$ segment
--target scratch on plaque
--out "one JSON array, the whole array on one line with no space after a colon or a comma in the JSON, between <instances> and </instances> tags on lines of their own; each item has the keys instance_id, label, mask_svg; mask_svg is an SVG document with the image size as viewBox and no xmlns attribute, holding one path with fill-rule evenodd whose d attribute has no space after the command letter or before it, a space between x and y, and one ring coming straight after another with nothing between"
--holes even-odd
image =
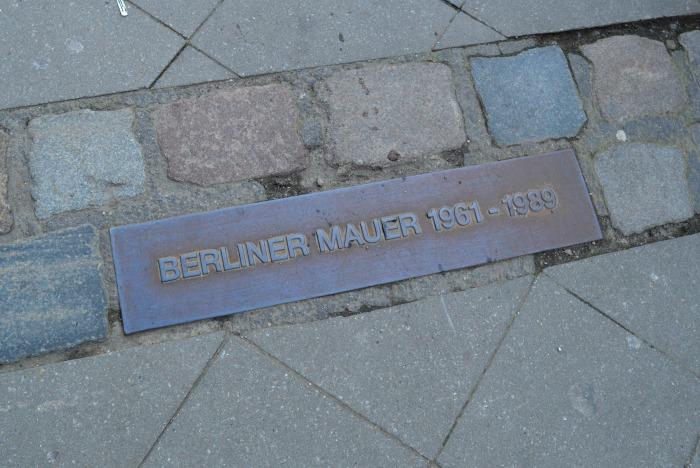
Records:
<instances>
[{"instance_id":1,"label":"scratch on plaque","mask_svg":"<svg viewBox=\"0 0 700 468\"><path fill-rule=\"evenodd\" d=\"M444 299L444 298L441 294L440 298L441 304L444 312L451 328L456 335L456 329L453 323L446 306Z\"/></svg>"}]
</instances>

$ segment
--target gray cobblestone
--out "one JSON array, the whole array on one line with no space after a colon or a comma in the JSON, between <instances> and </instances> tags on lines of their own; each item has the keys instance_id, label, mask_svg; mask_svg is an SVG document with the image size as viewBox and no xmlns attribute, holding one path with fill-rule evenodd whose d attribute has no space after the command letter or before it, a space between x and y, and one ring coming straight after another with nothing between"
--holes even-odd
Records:
<instances>
[{"instance_id":1,"label":"gray cobblestone","mask_svg":"<svg viewBox=\"0 0 700 468\"><path fill-rule=\"evenodd\" d=\"M606 117L612 121L621 121L646 115L678 111L685 105L687 98L670 57L663 43L638 36L626 35L606 38L582 47L582 51L594 66L594 86L598 104Z\"/></svg>"},{"instance_id":2,"label":"gray cobblestone","mask_svg":"<svg viewBox=\"0 0 700 468\"><path fill-rule=\"evenodd\" d=\"M29 129L32 140L30 155L30 166L32 178L32 194L36 202L36 215L43 220L54 214L105 204L114 199L133 196L143 192L145 179L144 164L142 150L133 133L134 116L132 110L98 111L84 110L40 117L30 121Z\"/></svg>"},{"instance_id":3,"label":"gray cobblestone","mask_svg":"<svg viewBox=\"0 0 700 468\"><path fill-rule=\"evenodd\" d=\"M4 132L0 131L0 234L9 232L12 228L14 221L13 215L7 199L8 181L8 174L6 158L8 143L8 137Z\"/></svg>"},{"instance_id":4,"label":"gray cobblestone","mask_svg":"<svg viewBox=\"0 0 700 468\"><path fill-rule=\"evenodd\" d=\"M551 46L543 48L529 50L512 57L496 58L477 58L471 60L472 70L476 86L484 104L488 120L488 126L498 143L506 145L575 136L586 121L586 117L565 57L558 47Z\"/></svg>"},{"instance_id":5,"label":"gray cobblestone","mask_svg":"<svg viewBox=\"0 0 700 468\"><path fill-rule=\"evenodd\" d=\"M416 159L461 147L466 141L461 112L452 87L452 75L449 66L432 63L412 63L399 65L373 66L365 68L338 72L323 82L317 91L330 107L330 138L335 160L339 164L377 165L386 166L394 163L387 157L393 151L399 154L399 161Z\"/></svg>"},{"instance_id":6,"label":"gray cobblestone","mask_svg":"<svg viewBox=\"0 0 700 468\"><path fill-rule=\"evenodd\" d=\"M154 112L158 143L168 162L168 175L174 180L194 183L203 186L290 173L303 167L307 155L298 131L299 115L292 90L286 85L274 85L242 87L197 98L184 100L162 106Z\"/></svg>"},{"instance_id":7,"label":"gray cobblestone","mask_svg":"<svg viewBox=\"0 0 700 468\"><path fill-rule=\"evenodd\" d=\"M680 151L671 147L664 147L648 144L625 144L616 146L597 156L595 162L595 168L602 185L607 206L614 226L626 235L642 232L649 228L667 223L683 221L694 215L686 175L686 162Z\"/></svg>"},{"instance_id":8,"label":"gray cobblestone","mask_svg":"<svg viewBox=\"0 0 700 468\"><path fill-rule=\"evenodd\" d=\"M681 140L687 134L684 123L679 117L655 116L647 116L634 121L627 122L623 127L627 139L631 141L642 141L672 143Z\"/></svg>"},{"instance_id":9,"label":"gray cobblestone","mask_svg":"<svg viewBox=\"0 0 700 468\"><path fill-rule=\"evenodd\" d=\"M91 226L84 226L15 243L0 246L0 363L15 361L23 357L71 347L87 341L101 340L106 336L107 328L106 313L107 305L101 281L101 260L98 253L96 232Z\"/></svg>"}]
</instances>

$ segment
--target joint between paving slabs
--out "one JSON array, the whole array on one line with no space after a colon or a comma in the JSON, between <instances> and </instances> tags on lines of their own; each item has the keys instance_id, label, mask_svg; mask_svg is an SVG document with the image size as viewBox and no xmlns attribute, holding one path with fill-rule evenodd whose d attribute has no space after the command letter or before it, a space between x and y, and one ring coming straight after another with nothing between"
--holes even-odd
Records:
<instances>
[{"instance_id":1,"label":"joint between paving slabs","mask_svg":"<svg viewBox=\"0 0 700 468\"><path fill-rule=\"evenodd\" d=\"M695 443L691 451L687 460L684 464L684 468L698 468L697 466L693 466L693 462L695 457L698 453L698 451L700 444L700 435L697 435Z\"/></svg>"},{"instance_id":2,"label":"joint between paving slabs","mask_svg":"<svg viewBox=\"0 0 700 468\"><path fill-rule=\"evenodd\" d=\"M195 29L190 36L186 36L181 33L163 21L130 0L125 0L131 6L137 9L159 24L173 32L185 40L183 45L156 77L147 88L151 90L156 83L180 55L187 46L191 47L231 73L236 77L240 77L240 75L218 60L214 58L207 52L202 50L191 43L191 40L194 36L220 6L224 0L220 0L211 10L198 26Z\"/></svg>"},{"instance_id":3,"label":"joint between paving slabs","mask_svg":"<svg viewBox=\"0 0 700 468\"><path fill-rule=\"evenodd\" d=\"M508 39L508 36L482 20L463 10L461 6L457 6L447 0L439 0L444 4L456 10L458 14L462 13L492 30L496 32L502 36ZM451 24L457 15L454 16L450 22Z\"/></svg>"},{"instance_id":4,"label":"joint between paving slabs","mask_svg":"<svg viewBox=\"0 0 700 468\"><path fill-rule=\"evenodd\" d=\"M356 417L369 424L386 436L398 443L403 447L409 450L427 462L431 461L414 448L405 442L400 438L366 416L356 410L322 387L311 381L305 377L296 370L245 336L237 335L242 340L251 346L258 352L270 359L276 364L284 369L299 380L305 383L310 387L326 397L330 399L342 408L348 411Z\"/></svg>"},{"instance_id":5,"label":"joint between paving slabs","mask_svg":"<svg viewBox=\"0 0 700 468\"><path fill-rule=\"evenodd\" d=\"M431 461L437 465L437 461L444 450L457 425L466 411L469 404L480 386L483 379L493 363L497 354L509 333L513 324L519 315L528 298L535 283L540 275L538 274L532 278L527 290L520 300L515 312L508 322L504 331L499 339L495 348L490 355L484 368L475 383L470 390L466 400L444 439L437 453Z\"/></svg>"},{"instance_id":6,"label":"joint between paving slabs","mask_svg":"<svg viewBox=\"0 0 700 468\"><path fill-rule=\"evenodd\" d=\"M225 333L219 346L209 359L196 379L159 434L141 461L137 466L141 468L147 460L175 419L205 376L210 368L220 355L224 348L230 340L230 334Z\"/></svg>"},{"instance_id":7,"label":"joint between paving slabs","mask_svg":"<svg viewBox=\"0 0 700 468\"><path fill-rule=\"evenodd\" d=\"M592 309L622 329L665 357L681 368L687 371L697 378L700 378L700 373L688 367L683 363L671 354L655 345L650 341L644 337L623 324L587 300L560 283L552 276L544 272L543 274L568 293L579 301Z\"/></svg>"}]
</instances>

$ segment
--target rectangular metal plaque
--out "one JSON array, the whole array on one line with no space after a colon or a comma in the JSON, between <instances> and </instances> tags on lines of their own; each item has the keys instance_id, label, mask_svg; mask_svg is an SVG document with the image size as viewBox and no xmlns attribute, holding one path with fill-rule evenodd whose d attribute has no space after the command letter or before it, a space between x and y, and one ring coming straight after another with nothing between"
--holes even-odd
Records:
<instances>
[{"instance_id":1,"label":"rectangular metal plaque","mask_svg":"<svg viewBox=\"0 0 700 468\"><path fill-rule=\"evenodd\" d=\"M124 329L127 333L225 315L465 267L600 239L602 234L573 151L566 151L438 172L242 206L110 229Z\"/></svg>"}]
</instances>

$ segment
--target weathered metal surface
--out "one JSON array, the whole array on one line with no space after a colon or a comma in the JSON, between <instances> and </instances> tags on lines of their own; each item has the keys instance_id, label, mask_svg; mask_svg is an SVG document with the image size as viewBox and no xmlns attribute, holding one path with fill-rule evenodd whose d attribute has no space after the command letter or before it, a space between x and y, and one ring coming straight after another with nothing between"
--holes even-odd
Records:
<instances>
[{"instance_id":1,"label":"weathered metal surface","mask_svg":"<svg viewBox=\"0 0 700 468\"><path fill-rule=\"evenodd\" d=\"M126 333L230 314L508 258L600 239L600 229L574 153L565 151L403 178L135 225L111 228L111 236L124 328Z\"/></svg>"}]
</instances>

